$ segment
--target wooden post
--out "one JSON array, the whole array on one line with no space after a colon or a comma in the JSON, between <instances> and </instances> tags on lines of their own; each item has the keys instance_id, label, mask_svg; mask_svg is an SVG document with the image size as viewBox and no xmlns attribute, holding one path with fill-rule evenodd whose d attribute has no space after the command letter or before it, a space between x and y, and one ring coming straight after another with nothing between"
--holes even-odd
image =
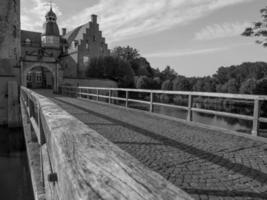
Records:
<instances>
[{"instance_id":1,"label":"wooden post","mask_svg":"<svg viewBox=\"0 0 267 200\"><path fill-rule=\"evenodd\" d=\"M80 99L82 97L81 92L82 91L78 86L77 91L78 94L77 95Z\"/></svg>"},{"instance_id":2,"label":"wooden post","mask_svg":"<svg viewBox=\"0 0 267 200\"><path fill-rule=\"evenodd\" d=\"M129 95L129 91L126 91L126 106L128 109L128 103Z\"/></svg>"},{"instance_id":3,"label":"wooden post","mask_svg":"<svg viewBox=\"0 0 267 200\"><path fill-rule=\"evenodd\" d=\"M109 104L111 104L111 97L112 93L111 92L113 91L109 90Z\"/></svg>"},{"instance_id":4,"label":"wooden post","mask_svg":"<svg viewBox=\"0 0 267 200\"><path fill-rule=\"evenodd\" d=\"M188 110L187 121L192 121L192 95L190 95L192 94L188 95Z\"/></svg>"},{"instance_id":5,"label":"wooden post","mask_svg":"<svg viewBox=\"0 0 267 200\"><path fill-rule=\"evenodd\" d=\"M253 122L252 135L254 136L258 136L259 122L259 118L260 104L259 99L255 99L254 102L254 111L253 118L254 116Z\"/></svg>"},{"instance_id":6,"label":"wooden post","mask_svg":"<svg viewBox=\"0 0 267 200\"><path fill-rule=\"evenodd\" d=\"M153 92L151 92L150 95L150 112L153 112Z\"/></svg>"}]
</instances>

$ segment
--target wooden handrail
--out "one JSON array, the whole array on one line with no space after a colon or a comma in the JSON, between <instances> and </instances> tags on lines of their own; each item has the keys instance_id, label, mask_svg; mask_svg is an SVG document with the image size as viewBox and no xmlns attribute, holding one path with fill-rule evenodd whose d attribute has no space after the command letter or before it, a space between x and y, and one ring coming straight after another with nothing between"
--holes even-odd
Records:
<instances>
[{"instance_id":1,"label":"wooden handrail","mask_svg":"<svg viewBox=\"0 0 267 200\"><path fill-rule=\"evenodd\" d=\"M220 93L216 93L200 92L196 92L178 91L174 91L158 90L154 90L138 89L118 88L109 88L89 87L81 87L83 86L77 88L84 89L99 90L103 90L110 91L108 90L115 91L121 91L136 92L145 93L164 94L183 95L202 96L206 97L225 98L239 99L256 100L254 99L263 100L267 100L267 96L265 95L252 95L240 94ZM66 86L60 86L63 88L76 88L78 87Z\"/></svg>"},{"instance_id":2,"label":"wooden handrail","mask_svg":"<svg viewBox=\"0 0 267 200\"><path fill-rule=\"evenodd\" d=\"M89 199L96 200L111 200L115 199L128 200L141 200L148 199L163 200L167 199L172 200L192 200L190 196L170 183L161 176L145 167L137 160L110 142L102 136L74 117L69 114L50 100L23 87L21 89L21 100L26 109L28 108L28 100L39 108L40 113L36 116L40 121L39 125L45 138L45 143L40 143L40 150L42 157L44 183L46 190L46 200L56 199L63 200L85 200ZM78 89L72 92L78 92Z\"/></svg>"},{"instance_id":3,"label":"wooden handrail","mask_svg":"<svg viewBox=\"0 0 267 200\"><path fill-rule=\"evenodd\" d=\"M261 95L252 95L234 94L216 93L198 92L176 91L152 90L137 89L115 88L110 88L88 87L78 87L80 92L81 93L75 93L77 88L68 86L61 86L64 94L70 93L76 95L82 94L85 96L97 96L97 101L99 101L99 97L109 99L109 104L111 100L116 100L125 101L126 107L128 107L128 102L134 102L141 103L149 105L149 111L152 112L153 110L153 106L162 106L176 108L180 109L187 110L188 113L187 117L187 121L192 121L192 112L204 113L234 118L239 119L249 120L253 122L252 133L253 136L258 136L259 122L266 122L267 118L262 117L261 118L259 114L260 110L260 101L267 101L267 96ZM194 108L193 105L193 97L205 97L218 98L229 99L238 101L245 100L253 101L254 107L253 116L246 115L242 114L235 114L228 112L224 112L206 109ZM154 94L178 95L187 96L188 98L188 106L183 106L164 103L156 102L154 100ZM144 93L150 95L150 100L147 101L143 100L132 99L128 96L130 92L135 93ZM110 95L112 91L121 92L126 92L126 98L116 97ZM99 94L100 91L104 91L108 92L108 95ZM97 91L97 95L94 94L89 91Z\"/></svg>"}]
</instances>

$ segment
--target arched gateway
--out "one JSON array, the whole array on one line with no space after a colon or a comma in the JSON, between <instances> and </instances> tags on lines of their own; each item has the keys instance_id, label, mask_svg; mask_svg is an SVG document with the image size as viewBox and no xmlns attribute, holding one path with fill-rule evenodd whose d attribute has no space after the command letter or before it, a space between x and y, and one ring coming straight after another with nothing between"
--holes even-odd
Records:
<instances>
[{"instance_id":1,"label":"arched gateway","mask_svg":"<svg viewBox=\"0 0 267 200\"><path fill-rule=\"evenodd\" d=\"M64 41L60 35L59 30L57 23L57 19L56 15L51 8L49 12L45 16L46 20L44 24L44 28L42 33L25 31L21 31L21 43L22 41L21 49L22 53L21 66L21 85L36 88L52 88L54 92L58 92L59 86L63 77L63 73L60 66L60 59L64 54L63 50L65 45Z\"/></svg>"},{"instance_id":2,"label":"arched gateway","mask_svg":"<svg viewBox=\"0 0 267 200\"><path fill-rule=\"evenodd\" d=\"M61 76L60 65L56 63L37 62L33 64L24 60L22 69L23 69L21 80L23 86L27 87L31 86L34 90L34 88L38 88L37 85L40 88L49 88L53 89L54 92L58 92L58 90L60 83L62 79Z\"/></svg>"}]
</instances>

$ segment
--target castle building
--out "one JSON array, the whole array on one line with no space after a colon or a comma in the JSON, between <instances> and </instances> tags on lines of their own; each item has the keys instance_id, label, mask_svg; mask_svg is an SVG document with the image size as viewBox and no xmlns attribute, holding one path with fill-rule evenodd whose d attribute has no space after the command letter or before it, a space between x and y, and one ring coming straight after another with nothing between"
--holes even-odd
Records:
<instances>
[{"instance_id":1,"label":"castle building","mask_svg":"<svg viewBox=\"0 0 267 200\"><path fill-rule=\"evenodd\" d=\"M52 88L54 92L58 92L60 85L64 83L74 85L80 84L87 85L91 81L85 78L88 65L93 57L105 56L110 54L106 43L99 28L96 15L92 15L92 20L84 25L80 26L69 32L64 28L61 35L57 22L57 17L51 6L44 18L43 32L36 32L25 30L21 30L20 23L20 0L0 0L0 125L5 124L12 124L19 116L19 89L18 85L26 86L34 88ZM107 84L102 80L95 82L98 86ZM94 85L92 79L90 85Z\"/></svg>"},{"instance_id":2,"label":"castle building","mask_svg":"<svg viewBox=\"0 0 267 200\"><path fill-rule=\"evenodd\" d=\"M110 52L97 22L97 16L92 14L92 20L86 24L78 27L68 33L64 27L62 30L62 34L60 34L56 15L51 7L45 16L45 22L43 26L43 33L21 30L21 69L25 72L21 74L22 85L34 88L51 88L52 86L55 91L59 87L60 83L64 77L73 78L82 78L86 77L86 71L91 59L95 57L108 56Z\"/></svg>"},{"instance_id":3,"label":"castle building","mask_svg":"<svg viewBox=\"0 0 267 200\"><path fill-rule=\"evenodd\" d=\"M66 77L72 77L74 76L83 77L85 76L88 64L91 58L97 57L106 56L110 55L110 50L109 50L101 31L99 30L99 26L97 22L97 16L92 14L91 18L91 22L76 28L70 32L64 35L65 30L63 28L63 37L66 41L68 45L67 56L63 56L62 64L65 70L64 75ZM73 63L76 63L77 67L73 68Z\"/></svg>"}]
</instances>

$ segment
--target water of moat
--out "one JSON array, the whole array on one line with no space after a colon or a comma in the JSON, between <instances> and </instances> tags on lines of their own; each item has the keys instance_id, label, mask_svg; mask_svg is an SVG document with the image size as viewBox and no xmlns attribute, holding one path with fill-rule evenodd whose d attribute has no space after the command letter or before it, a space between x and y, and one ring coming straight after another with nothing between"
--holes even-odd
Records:
<instances>
[{"instance_id":1,"label":"water of moat","mask_svg":"<svg viewBox=\"0 0 267 200\"><path fill-rule=\"evenodd\" d=\"M25 146L24 138L22 129L9 129L5 127L0 127L0 199L7 200L34 200L29 170L26 151Z\"/></svg>"},{"instance_id":2,"label":"water of moat","mask_svg":"<svg viewBox=\"0 0 267 200\"><path fill-rule=\"evenodd\" d=\"M201 113L193 112L192 117L194 122L198 122L204 124L215 127L219 127L225 129L235 131L246 134L251 134L252 128L252 121L242 120L232 118L228 117L223 117L211 114L205 114ZM185 120L187 117L187 111L184 110L167 107L159 106L153 106L153 112L156 113L165 115L176 118L183 119ZM260 123L260 125L259 136L267 138L267 124ZM130 107L143 110L148 110L150 106L146 106L135 103L129 103L129 107Z\"/></svg>"}]
</instances>

